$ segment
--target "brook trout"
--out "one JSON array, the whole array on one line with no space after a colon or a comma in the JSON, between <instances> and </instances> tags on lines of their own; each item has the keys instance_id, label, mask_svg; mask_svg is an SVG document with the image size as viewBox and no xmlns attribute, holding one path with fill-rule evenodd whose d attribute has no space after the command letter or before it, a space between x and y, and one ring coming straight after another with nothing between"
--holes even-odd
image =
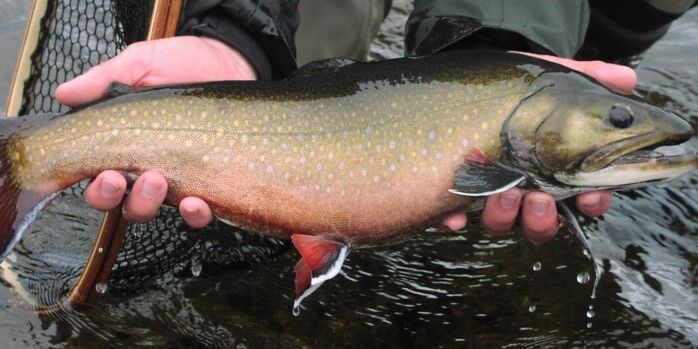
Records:
<instances>
[{"instance_id":1,"label":"brook trout","mask_svg":"<svg viewBox=\"0 0 698 349\"><path fill-rule=\"evenodd\" d=\"M624 188L671 179L698 167L696 155L678 146L694 135L691 126L679 117L635 97L616 94L587 77L559 65L521 55L497 52L471 51L369 63L334 60L312 63L284 81L228 82L165 87L136 92L117 84L111 90L109 99L61 115L24 117L0 121L0 249L8 254L38 211L61 189L108 169L137 173L156 169L169 180L168 200L175 204L187 196L203 197L220 219L262 234L291 239L302 257L296 266L296 308L301 300L339 272L349 248L376 243L424 228L446 213L467 209L472 197L489 195L517 186L541 189L560 198L591 190Z\"/></svg>"}]
</instances>

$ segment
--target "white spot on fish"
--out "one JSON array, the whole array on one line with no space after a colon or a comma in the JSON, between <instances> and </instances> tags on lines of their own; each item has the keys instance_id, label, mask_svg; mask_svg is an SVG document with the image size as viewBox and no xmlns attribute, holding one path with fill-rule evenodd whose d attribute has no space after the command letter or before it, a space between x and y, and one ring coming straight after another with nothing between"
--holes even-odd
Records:
<instances>
[{"instance_id":1,"label":"white spot on fish","mask_svg":"<svg viewBox=\"0 0 698 349\"><path fill-rule=\"evenodd\" d=\"M391 164L390 166L390 170L394 172L396 171L396 166L395 164Z\"/></svg>"},{"instance_id":2,"label":"white spot on fish","mask_svg":"<svg viewBox=\"0 0 698 349\"><path fill-rule=\"evenodd\" d=\"M442 153L438 152L437 152L435 156L437 160L442 160L443 158L443 157Z\"/></svg>"},{"instance_id":3,"label":"white spot on fish","mask_svg":"<svg viewBox=\"0 0 698 349\"><path fill-rule=\"evenodd\" d=\"M330 174L329 172L327 176L328 178L328 179L332 180L334 177L333 173L331 171Z\"/></svg>"},{"instance_id":4,"label":"white spot on fish","mask_svg":"<svg viewBox=\"0 0 698 349\"><path fill-rule=\"evenodd\" d=\"M306 157L305 156L301 156L299 160L300 164L305 165L307 161Z\"/></svg>"},{"instance_id":5,"label":"white spot on fish","mask_svg":"<svg viewBox=\"0 0 698 349\"><path fill-rule=\"evenodd\" d=\"M362 177L366 177L367 176L367 172L366 169L362 169L361 171L361 175Z\"/></svg>"},{"instance_id":6,"label":"white spot on fish","mask_svg":"<svg viewBox=\"0 0 698 349\"><path fill-rule=\"evenodd\" d=\"M267 145L269 143L269 139L265 137L265 138L262 139L262 143L265 145Z\"/></svg>"},{"instance_id":7,"label":"white spot on fish","mask_svg":"<svg viewBox=\"0 0 698 349\"><path fill-rule=\"evenodd\" d=\"M272 165L268 165L266 169L267 173L272 173L273 171L273 167Z\"/></svg>"},{"instance_id":8,"label":"white spot on fish","mask_svg":"<svg viewBox=\"0 0 698 349\"><path fill-rule=\"evenodd\" d=\"M377 183L378 181L379 183L380 177L377 175L373 177L373 181Z\"/></svg>"},{"instance_id":9,"label":"white spot on fish","mask_svg":"<svg viewBox=\"0 0 698 349\"><path fill-rule=\"evenodd\" d=\"M319 171L321 171L323 167L322 163L318 163L316 166L316 170Z\"/></svg>"},{"instance_id":10,"label":"white spot on fish","mask_svg":"<svg viewBox=\"0 0 698 349\"><path fill-rule=\"evenodd\" d=\"M248 166L248 170L250 171L254 171L255 167L255 166L254 162L249 162L247 168Z\"/></svg>"},{"instance_id":11,"label":"white spot on fish","mask_svg":"<svg viewBox=\"0 0 698 349\"><path fill-rule=\"evenodd\" d=\"M420 152L422 156L427 156L428 152L429 151L425 148L422 148Z\"/></svg>"},{"instance_id":12,"label":"white spot on fish","mask_svg":"<svg viewBox=\"0 0 698 349\"><path fill-rule=\"evenodd\" d=\"M328 159L332 160L333 158L334 160L334 153L332 152L331 151L328 155Z\"/></svg>"},{"instance_id":13,"label":"white spot on fish","mask_svg":"<svg viewBox=\"0 0 698 349\"><path fill-rule=\"evenodd\" d=\"M467 148L469 143L467 139L463 138L461 142L462 146L465 148Z\"/></svg>"},{"instance_id":14,"label":"white spot on fish","mask_svg":"<svg viewBox=\"0 0 698 349\"><path fill-rule=\"evenodd\" d=\"M282 142L281 147L283 150L287 150L288 149L288 145L287 143L283 143Z\"/></svg>"},{"instance_id":15,"label":"white spot on fish","mask_svg":"<svg viewBox=\"0 0 698 349\"><path fill-rule=\"evenodd\" d=\"M365 129L365 133L367 134L371 134L372 133L372 129L371 126L367 126Z\"/></svg>"},{"instance_id":16,"label":"white spot on fish","mask_svg":"<svg viewBox=\"0 0 698 349\"><path fill-rule=\"evenodd\" d=\"M411 169L411 171L416 173L417 171L417 167L416 166L412 166Z\"/></svg>"},{"instance_id":17,"label":"white spot on fish","mask_svg":"<svg viewBox=\"0 0 698 349\"><path fill-rule=\"evenodd\" d=\"M283 177L285 181L289 181L290 179L290 174L291 173L288 172L284 173Z\"/></svg>"},{"instance_id":18,"label":"white spot on fish","mask_svg":"<svg viewBox=\"0 0 698 349\"><path fill-rule=\"evenodd\" d=\"M391 149L395 149L396 147L396 141L394 140L390 140L389 144L389 148Z\"/></svg>"},{"instance_id":19,"label":"white spot on fish","mask_svg":"<svg viewBox=\"0 0 698 349\"><path fill-rule=\"evenodd\" d=\"M431 132L430 130L427 136L428 140L430 141L434 141L436 139L436 135L435 131L432 130Z\"/></svg>"}]
</instances>

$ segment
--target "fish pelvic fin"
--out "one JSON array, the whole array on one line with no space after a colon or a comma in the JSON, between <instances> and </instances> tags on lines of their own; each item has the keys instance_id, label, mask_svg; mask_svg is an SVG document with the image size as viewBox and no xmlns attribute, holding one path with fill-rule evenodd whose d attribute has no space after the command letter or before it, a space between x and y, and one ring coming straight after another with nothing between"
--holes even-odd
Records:
<instances>
[{"instance_id":1,"label":"fish pelvic fin","mask_svg":"<svg viewBox=\"0 0 698 349\"><path fill-rule=\"evenodd\" d=\"M0 117L0 261L4 260L20 240L24 232L44 206L59 193L55 192L39 192L31 190L24 190L15 174L11 146L12 138L17 130L25 129L31 122L27 122L25 118L7 119Z\"/></svg>"},{"instance_id":2,"label":"fish pelvic fin","mask_svg":"<svg viewBox=\"0 0 698 349\"><path fill-rule=\"evenodd\" d=\"M348 246L343 243L327 239L319 236L315 236L299 234L293 234L291 237L293 244L302 256L294 268L295 274L295 288L296 298L294 302L293 314L298 316L301 302L316 290L326 281L334 277L339 273L349 251Z\"/></svg>"},{"instance_id":3,"label":"fish pelvic fin","mask_svg":"<svg viewBox=\"0 0 698 349\"><path fill-rule=\"evenodd\" d=\"M454 187L448 191L454 194L473 197L488 196L500 193L519 185L528 179L524 173L508 168L493 161L475 147L466 158L465 163L456 171L454 179Z\"/></svg>"}]
</instances>

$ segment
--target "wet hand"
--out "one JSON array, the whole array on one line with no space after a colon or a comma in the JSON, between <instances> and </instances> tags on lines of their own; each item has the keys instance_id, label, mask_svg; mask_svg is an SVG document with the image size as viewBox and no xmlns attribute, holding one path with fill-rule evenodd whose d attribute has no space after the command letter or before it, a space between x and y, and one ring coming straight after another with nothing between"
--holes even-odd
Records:
<instances>
[{"instance_id":1,"label":"wet hand","mask_svg":"<svg viewBox=\"0 0 698 349\"><path fill-rule=\"evenodd\" d=\"M481 218L482 223L486 231L493 235L501 235L508 234L513 226L520 212L522 229L527 239L534 243L542 243L553 238L558 229L558 214L553 196L540 192L530 192L524 195L520 189L514 188L506 192L488 197ZM631 68L599 61L579 61L551 56L522 53L557 63L586 74L594 78L611 89L621 93L630 94L637 83L637 75ZM594 217L602 214L607 211L611 204L612 198L610 192L602 191L581 194L576 197L576 204L580 211L588 216ZM464 213L453 213L443 219L442 226L451 230L460 230L464 228L467 221Z\"/></svg>"},{"instance_id":2,"label":"wet hand","mask_svg":"<svg viewBox=\"0 0 698 349\"><path fill-rule=\"evenodd\" d=\"M135 87L140 87L219 80L254 80L256 76L254 69L240 53L225 44L213 39L186 36L132 44L115 57L104 63L94 67L84 74L59 86L56 92L57 99L65 105L77 106L92 102L102 97L111 83L116 81ZM167 182L160 173L149 171L144 173L136 180L124 205L124 217L133 222L144 222L155 218L167 192ZM100 210L109 210L117 207L122 200L127 186L126 180L120 173L113 171L105 171L96 177L86 190L85 195L86 201L93 207ZM191 227L198 228L206 226L212 219L212 212L203 200L193 197L186 197L179 204L179 210L183 218Z\"/></svg>"}]
</instances>

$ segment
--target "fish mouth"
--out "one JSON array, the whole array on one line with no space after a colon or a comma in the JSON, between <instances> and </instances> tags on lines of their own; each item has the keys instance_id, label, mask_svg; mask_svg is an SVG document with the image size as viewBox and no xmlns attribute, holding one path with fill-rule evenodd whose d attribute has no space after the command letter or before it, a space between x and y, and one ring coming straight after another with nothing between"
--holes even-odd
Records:
<instances>
[{"instance_id":1,"label":"fish mouth","mask_svg":"<svg viewBox=\"0 0 698 349\"><path fill-rule=\"evenodd\" d=\"M688 146L686 137L667 140L659 144L630 151L614 158L603 168L592 171L577 171L573 173L556 173L555 177L558 181L572 186L602 188L639 187L640 184L672 180L698 168L698 148Z\"/></svg>"}]
</instances>

